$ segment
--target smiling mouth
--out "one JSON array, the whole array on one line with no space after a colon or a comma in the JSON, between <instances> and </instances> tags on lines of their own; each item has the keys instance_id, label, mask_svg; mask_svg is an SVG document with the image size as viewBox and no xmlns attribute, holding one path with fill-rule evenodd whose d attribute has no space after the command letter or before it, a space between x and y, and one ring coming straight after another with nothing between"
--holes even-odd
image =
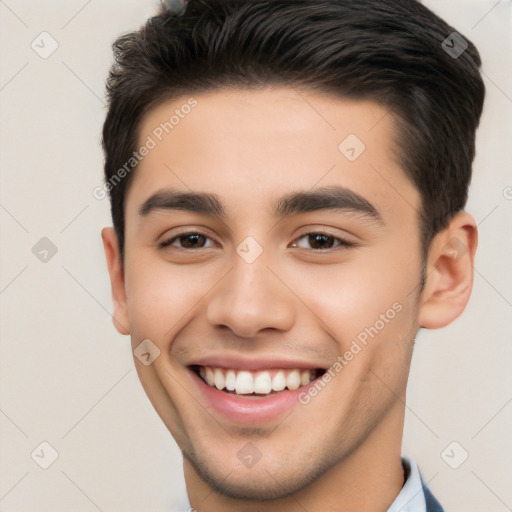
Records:
<instances>
[{"instance_id":1,"label":"smiling mouth","mask_svg":"<svg viewBox=\"0 0 512 512\"><path fill-rule=\"evenodd\" d=\"M222 368L216 367L194 365L189 368L204 381L209 386L230 394L248 396L265 396L270 395L287 390L291 391L296 390L309 384L316 379L320 377L325 373L326 369L273 369L253 371Z\"/></svg>"}]
</instances>

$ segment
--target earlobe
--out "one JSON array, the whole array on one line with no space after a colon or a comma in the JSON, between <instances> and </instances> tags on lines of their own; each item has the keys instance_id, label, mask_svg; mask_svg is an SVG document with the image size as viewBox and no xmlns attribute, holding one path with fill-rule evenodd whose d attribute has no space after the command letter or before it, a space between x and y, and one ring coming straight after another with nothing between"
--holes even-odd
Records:
<instances>
[{"instance_id":1,"label":"earlobe","mask_svg":"<svg viewBox=\"0 0 512 512\"><path fill-rule=\"evenodd\" d=\"M102 231L102 237L105 255L109 272L114 309L112 320L115 327L121 335L130 335L130 325L127 307L126 293L124 275L124 271L120 256L119 246L116 234L114 228L104 228Z\"/></svg>"},{"instance_id":2,"label":"earlobe","mask_svg":"<svg viewBox=\"0 0 512 512\"><path fill-rule=\"evenodd\" d=\"M446 228L435 236L431 244L427 261L427 275L425 288L422 293L419 314L419 322L422 327L432 329L440 328L450 324L463 312L469 300L472 290L474 275L473 263L478 241L477 227L474 218L466 212L461 212L454 217Z\"/></svg>"}]
</instances>

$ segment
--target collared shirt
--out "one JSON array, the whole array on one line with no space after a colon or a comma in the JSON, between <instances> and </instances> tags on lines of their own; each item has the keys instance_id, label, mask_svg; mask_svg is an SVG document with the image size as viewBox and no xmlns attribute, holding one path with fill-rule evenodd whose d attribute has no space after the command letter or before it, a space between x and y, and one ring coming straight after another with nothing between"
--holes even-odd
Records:
<instances>
[{"instance_id":1,"label":"collared shirt","mask_svg":"<svg viewBox=\"0 0 512 512\"><path fill-rule=\"evenodd\" d=\"M402 456L402 464L404 469L405 483L397 497L387 512L443 512L442 508L424 484L417 465L412 459L406 456ZM183 502L172 512L194 512L190 505L188 498L184 497Z\"/></svg>"}]
</instances>

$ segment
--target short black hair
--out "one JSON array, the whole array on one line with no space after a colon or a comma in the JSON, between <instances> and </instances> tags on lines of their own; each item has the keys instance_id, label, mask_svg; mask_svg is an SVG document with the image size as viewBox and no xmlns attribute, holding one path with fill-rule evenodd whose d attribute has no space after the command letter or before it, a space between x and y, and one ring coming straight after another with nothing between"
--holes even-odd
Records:
<instances>
[{"instance_id":1,"label":"short black hair","mask_svg":"<svg viewBox=\"0 0 512 512\"><path fill-rule=\"evenodd\" d=\"M124 247L124 201L133 172L118 174L135 152L141 121L150 109L162 102L185 95L229 88L257 89L272 86L291 86L348 98L374 100L390 111L397 124L396 144L400 163L421 194L422 203L419 215L423 254L427 252L430 242L466 204L475 153L475 136L483 107L485 88L479 71L481 60L475 45L417 0L190 0L184 13L178 16L162 10L137 31L119 37L113 46L115 60L107 80L108 111L103 129L104 169L111 200L112 216L122 255Z\"/></svg>"}]
</instances>

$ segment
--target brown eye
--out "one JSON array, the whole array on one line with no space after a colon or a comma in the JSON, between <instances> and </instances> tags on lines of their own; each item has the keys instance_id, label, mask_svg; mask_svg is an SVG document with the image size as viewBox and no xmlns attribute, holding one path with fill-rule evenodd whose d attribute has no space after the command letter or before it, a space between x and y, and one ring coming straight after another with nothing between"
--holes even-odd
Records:
<instances>
[{"instance_id":1,"label":"brown eye","mask_svg":"<svg viewBox=\"0 0 512 512\"><path fill-rule=\"evenodd\" d=\"M332 248L335 242L334 237L329 236L322 234L309 234L308 237L308 241L313 249L326 249Z\"/></svg>"},{"instance_id":2,"label":"brown eye","mask_svg":"<svg viewBox=\"0 0 512 512\"><path fill-rule=\"evenodd\" d=\"M326 233L308 233L298 238L297 240L306 240L308 246L301 245L297 242L294 242L293 246L301 248L308 248L320 251L326 251L331 249L355 247L355 244L342 239L338 238Z\"/></svg>"},{"instance_id":3,"label":"brown eye","mask_svg":"<svg viewBox=\"0 0 512 512\"><path fill-rule=\"evenodd\" d=\"M184 233L169 239L161 243L159 247L163 248L171 246L176 246L175 242L179 242L176 248L189 249L200 249L205 248L205 244L207 240L211 240L206 236L200 233L190 232L188 233Z\"/></svg>"}]
</instances>

